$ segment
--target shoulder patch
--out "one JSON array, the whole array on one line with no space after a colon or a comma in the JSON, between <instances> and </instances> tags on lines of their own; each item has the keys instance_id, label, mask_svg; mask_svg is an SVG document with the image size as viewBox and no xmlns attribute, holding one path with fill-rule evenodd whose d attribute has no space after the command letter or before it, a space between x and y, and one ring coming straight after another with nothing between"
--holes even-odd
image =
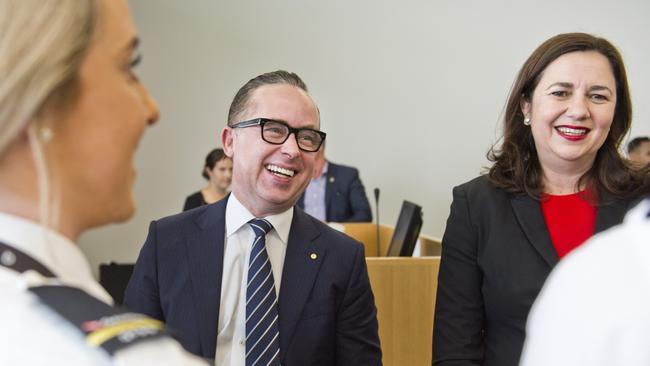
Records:
<instances>
[{"instance_id":1,"label":"shoulder patch","mask_svg":"<svg viewBox=\"0 0 650 366\"><path fill-rule=\"evenodd\" d=\"M80 289L66 286L47 285L49 286L30 287L30 291L38 296L41 301L65 319L71 323L85 335L86 343L92 347L100 347L112 355L116 352L138 342L166 335L164 324L160 321L141 314L130 312L124 308L114 307L104 303Z\"/></svg>"}]
</instances>

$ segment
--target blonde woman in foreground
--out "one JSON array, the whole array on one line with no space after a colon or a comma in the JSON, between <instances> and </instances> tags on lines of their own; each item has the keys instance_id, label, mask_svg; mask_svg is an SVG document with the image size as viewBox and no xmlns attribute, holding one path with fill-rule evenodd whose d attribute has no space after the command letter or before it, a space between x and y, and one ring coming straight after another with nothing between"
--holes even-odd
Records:
<instances>
[{"instance_id":1,"label":"blonde woman in foreground","mask_svg":"<svg viewBox=\"0 0 650 366\"><path fill-rule=\"evenodd\" d=\"M178 343L167 337L161 323L140 315L112 308L112 299L93 278L88 263L74 242L85 229L127 220L133 213L132 185L134 180L133 155L144 130L158 119L158 107L132 70L139 60L136 32L125 0L0 0L0 199L0 352L3 365L203 365L200 360L186 354Z\"/></svg>"}]
</instances>

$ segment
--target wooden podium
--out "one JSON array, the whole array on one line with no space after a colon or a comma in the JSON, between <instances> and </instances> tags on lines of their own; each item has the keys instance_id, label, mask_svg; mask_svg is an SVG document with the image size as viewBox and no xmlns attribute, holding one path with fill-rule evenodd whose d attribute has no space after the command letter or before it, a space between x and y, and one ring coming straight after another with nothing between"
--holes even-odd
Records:
<instances>
[{"instance_id":1,"label":"wooden podium","mask_svg":"<svg viewBox=\"0 0 650 366\"><path fill-rule=\"evenodd\" d=\"M394 230L391 226L380 224L379 229L380 241L379 239L380 249L380 254L377 253L377 228L376 224L370 223L335 223L334 225L341 228L345 233L364 244L366 257L386 256ZM441 240L423 234L418 237L420 244L420 251L416 256L441 256Z\"/></svg>"},{"instance_id":2,"label":"wooden podium","mask_svg":"<svg viewBox=\"0 0 650 366\"><path fill-rule=\"evenodd\" d=\"M369 276L374 295L378 313L379 333L383 355L383 364L387 366L422 366L431 364L433 320L440 256L410 257L377 257L376 225L368 223L342 224L345 233L362 242L365 246ZM421 254L434 253L440 254L440 241L436 239L420 236ZM386 253L392 236L393 228L380 224L380 253Z\"/></svg>"}]
</instances>

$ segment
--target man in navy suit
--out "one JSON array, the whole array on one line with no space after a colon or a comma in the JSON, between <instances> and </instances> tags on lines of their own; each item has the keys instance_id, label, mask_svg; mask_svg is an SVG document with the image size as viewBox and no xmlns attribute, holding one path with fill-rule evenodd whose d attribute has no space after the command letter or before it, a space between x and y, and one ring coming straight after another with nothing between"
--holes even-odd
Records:
<instances>
[{"instance_id":1,"label":"man in navy suit","mask_svg":"<svg viewBox=\"0 0 650 366\"><path fill-rule=\"evenodd\" d=\"M230 107L228 122L221 135L224 152L233 159L232 193L222 201L152 222L126 292L125 304L132 309L165 321L186 349L205 358L214 358L217 365L252 365L263 359L263 365L381 365L381 356L374 299L369 282L362 245L325 225L294 206L311 179L316 156L326 136L320 130L319 113L302 80L295 74L278 70L252 79L239 90Z\"/></svg>"},{"instance_id":2,"label":"man in navy suit","mask_svg":"<svg viewBox=\"0 0 650 366\"><path fill-rule=\"evenodd\" d=\"M359 177L359 169L333 163L325 159L323 146L317 154L314 175L310 183L298 202L298 206L304 209L308 213L322 221L331 222L372 222L372 216L370 206L362 183Z\"/></svg>"}]
</instances>

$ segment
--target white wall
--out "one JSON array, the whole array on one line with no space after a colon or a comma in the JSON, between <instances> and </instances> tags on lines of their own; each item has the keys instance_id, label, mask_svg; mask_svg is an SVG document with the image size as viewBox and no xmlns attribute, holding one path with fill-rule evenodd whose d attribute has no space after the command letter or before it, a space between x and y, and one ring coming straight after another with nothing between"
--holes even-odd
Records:
<instances>
[{"instance_id":1,"label":"white wall","mask_svg":"<svg viewBox=\"0 0 650 366\"><path fill-rule=\"evenodd\" d=\"M380 222L394 225L403 198L422 204L424 213L423 233L441 237L451 201L451 188L476 176L488 163L484 154L500 135L499 124L507 93L521 64L537 45L557 32L584 31L604 36L620 48L627 64L635 111L632 136L650 133L650 48L647 40L650 36L650 2L642 0L511 1L339 0L320 1L292 0L251 1L179 0L130 0L136 23L141 33L144 61L138 72L160 104L163 118L145 137L137 157L138 177L135 193L139 208L134 218L126 224L95 230L81 237L82 247L94 265L110 260L134 262L144 240L149 220L179 212L185 197L205 184L199 174L205 154L217 145L231 99L238 88L254 75L281 68L296 72L305 80L322 113L322 127L328 134L328 157L333 161L359 167L370 198L374 187L381 188Z\"/></svg>"}]
</instances>

